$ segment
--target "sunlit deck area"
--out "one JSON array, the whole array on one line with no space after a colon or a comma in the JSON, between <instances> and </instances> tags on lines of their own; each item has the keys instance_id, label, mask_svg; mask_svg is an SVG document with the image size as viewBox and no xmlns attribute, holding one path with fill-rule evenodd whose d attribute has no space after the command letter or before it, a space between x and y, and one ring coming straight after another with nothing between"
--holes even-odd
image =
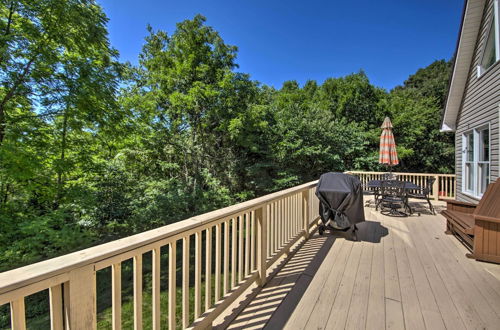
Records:
<instances>
[{"instance_id":1,"label":"sunlit deck area","mask_svg":"<svg viewBox=\"0 0 500 330\"><path fill-rule=\"evenodd\" d=\"M317 232L319 201L315 195L317 180L148 231L0 274L0 304L10 308L10 324L12 329L26 329L30 322L25 304L30 304L29 296L46 292L48 305L47 314L52 329L98 329L102 311L96 308L103 299L96 287L107 288L111 297L108 313L113 329L124 327L163 329L191 328L246 329L256 328L320 329L347 328L385 329L462 329L477 328L498 329L500 322L500 265L489 264L466 258L467 249L454 237L445 234L445 219L440 215L431 215L426 201L409 200L414 214L407 217L388 217L375 210L374 203L364 203L367 222L359 224L359 241L354 242L328 233L321 237ZM402 173L403 180L422 184L427 177L437 177L430 192L437 213L446 207L443 198L452 199L455 195L454 177L448 175ZM374 172L356 172L363 184L382 175ZM123 274L130 274L131 282L122 281ZM108 270L108 279L96 275ZM366 202L374 195L365 195Z\"/></svg>"},{"instance_id":2,"label":"sunlit deck area","mask_svg":"<svg viewBox=\"0 0 500 330\"><path fill-rule=\"evenodd\" d=\"M466 258L467 249L454 237L445 234L445 219L440 215L430 215L425 209L425 203L412 203L413 207L422 214L403 218L383 216L372 207L365 208L367 221L360 225L360 242L352 242L341 237L328 234L321 236L316 233L301 246L259 293L251 297L249 304L236 316L229 314L219 320L221 329L227 326L231 329L281 329L450 329L498 329L500 325L500 265L485 263ZM434 202L437 211L445 207L444 202Z\"/></svg>"}]
</instances>

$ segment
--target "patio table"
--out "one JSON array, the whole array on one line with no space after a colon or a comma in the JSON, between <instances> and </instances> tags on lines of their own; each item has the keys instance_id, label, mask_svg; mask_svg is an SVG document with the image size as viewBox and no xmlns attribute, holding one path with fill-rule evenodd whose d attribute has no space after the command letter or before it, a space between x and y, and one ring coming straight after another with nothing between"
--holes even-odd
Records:
<instances>
[{"instance_id":1,"label":"patio table","mask_svg":"<svg viewBox=\"0 0 500 330\"><path fill-rule=\"evenodd\" d=\"M382 184L383 183L381 182L385 180L371 180L369 182L368 180L367 187L369 188L380 189ZM408 181L404 181L404 189L407 190L412 190L421 189L421 187L417 185L412 182Z\"/></svg>"},{"instance_id":2,"label":"patio table","mask_svg":"<svg viewBox=\"0 0 500 330\"><path fill-rule=\"evenodd\" d=\"M378 195L382 185L382 182L388 180L369 180L367 184L367 188L371 188L371 189L375 190L375 204L377 208L377 203ZM407 192L412 190L416 190L421 189L421 187L412 182L408 181L404 181L404 190ZM406 200L406 205L410 211L410 215L413 211Z\"/></svg>"}]
</instances>

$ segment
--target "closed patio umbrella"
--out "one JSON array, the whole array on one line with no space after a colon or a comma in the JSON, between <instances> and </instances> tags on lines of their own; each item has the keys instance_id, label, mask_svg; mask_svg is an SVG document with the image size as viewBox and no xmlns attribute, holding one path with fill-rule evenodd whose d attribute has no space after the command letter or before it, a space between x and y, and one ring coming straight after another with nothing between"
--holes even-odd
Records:
<instances>
[{"instance_id":1,"label":"closed patio umbrella","mask_svg":"<svg viewBox=\"0 0 500 330\"><path fill-rule=\"evenodd\" d=\"M383 129L380 137L380 141L379 164L385 164L391 167L395 165L399 164L394 137L392 130L393 127L389 117L386 117L381 127Z\"/></svg>"}]
</instances>

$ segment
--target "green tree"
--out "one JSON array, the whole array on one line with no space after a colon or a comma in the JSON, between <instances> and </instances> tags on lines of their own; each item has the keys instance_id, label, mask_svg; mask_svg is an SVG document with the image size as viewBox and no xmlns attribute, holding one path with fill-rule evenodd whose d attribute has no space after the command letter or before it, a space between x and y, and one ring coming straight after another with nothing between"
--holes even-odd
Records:
<instances>
[{"instance_id":1,"label":"green tree","mask_svg":"<svg viewBox=\"0 0 500 330\"><path fill-rule=\"evenodd\" d=\"M393 122L396 141L401 158L401 164L397 167L403 171L438 173L454 173L454 135L440 132L441 115L446 96L451 67L451 62L440 60L433 63L427 67L420 69L406 80L403 85L392 90L385 101L385 107Z\"/></svg>"}]
</instances>

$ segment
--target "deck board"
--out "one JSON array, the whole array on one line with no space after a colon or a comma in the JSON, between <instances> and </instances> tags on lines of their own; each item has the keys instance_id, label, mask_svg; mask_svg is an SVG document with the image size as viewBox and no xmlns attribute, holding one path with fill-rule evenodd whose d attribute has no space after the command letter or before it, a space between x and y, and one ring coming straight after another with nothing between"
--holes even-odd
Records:
<instances>
[{"instance_id":1,"label":"deck board","mask_svg":"<svg viewBox=\"0 0 500 330\"><path fill-rule=\"evenodd\" d=\"M330 329L344 329L346 323L349 310L351 303L356 275L358 272L363 246L362 244L355 244L354 242L348 241L352 246L351 252L344 272L331 310L325 314L311 315L311 318L318 319L327 318L328 320L325 328ZM318 328L308 327L308 329L316 329Z\"/></svg>"},{"instance_id":2,"label":"deck board","mask_svg":"<svg viewBox=\"0 0 500 330\"><path fill-rule=\"evenodd\" d=\"M357 272L348 313L346 328L351 329L363 329L366 327L367 311L368 304L372 262L373 258L373 244L369 244L366 242L362 242L362 248L361 257Z\"/></svg>"},{"instance_id":3,"label":"deck board","mask_svg":"<svg viewBox=\"0 0 500 330\"><path fill-rule=\"evenodd\" d=\"M476 328L499 329L500 320L500 265L482 263L465 257L466 249L452 236L444 234L445 224L443 216L426 214L404 218L392 218L381 215L372 208L366 208L367 221L360 226L360 242L351 242L341 237L313 235L241 313L234 320L229 328L274 329L462 329Z\"/></svg>"},{"instance_id":4,"label":"deck board","mask_svg":"<svg viewBox=\"0 0 500 330\"><path fill-rule=\"evenodd\" d=\"M384 259L383 243L373 244L372 267L370 281L369 294L367 310L367 318L366 323L375 329L385 329L385 317L386 313L385 306ZM382 236L382 229L380 226L375 232L375 237L379 237Z\"/></svg>"},{"instance_id":5,"label":"deck board","mask_svg":"<svg viewBox=\"0 0 500 330\"><path fill-rule=\"evenodd\" d=\"M422 310L419 301L417 294L417 290L414 278L410 268L410 264L405 248L412 245L407 226L399 219L392 219L389 221L385 222L390 228L395 235L391 235L394 240L394 246L396 257L401 294L401 298L403 309L404 320L406 329L421 329L425 328Z\"/></svg>"}]
</instances>

